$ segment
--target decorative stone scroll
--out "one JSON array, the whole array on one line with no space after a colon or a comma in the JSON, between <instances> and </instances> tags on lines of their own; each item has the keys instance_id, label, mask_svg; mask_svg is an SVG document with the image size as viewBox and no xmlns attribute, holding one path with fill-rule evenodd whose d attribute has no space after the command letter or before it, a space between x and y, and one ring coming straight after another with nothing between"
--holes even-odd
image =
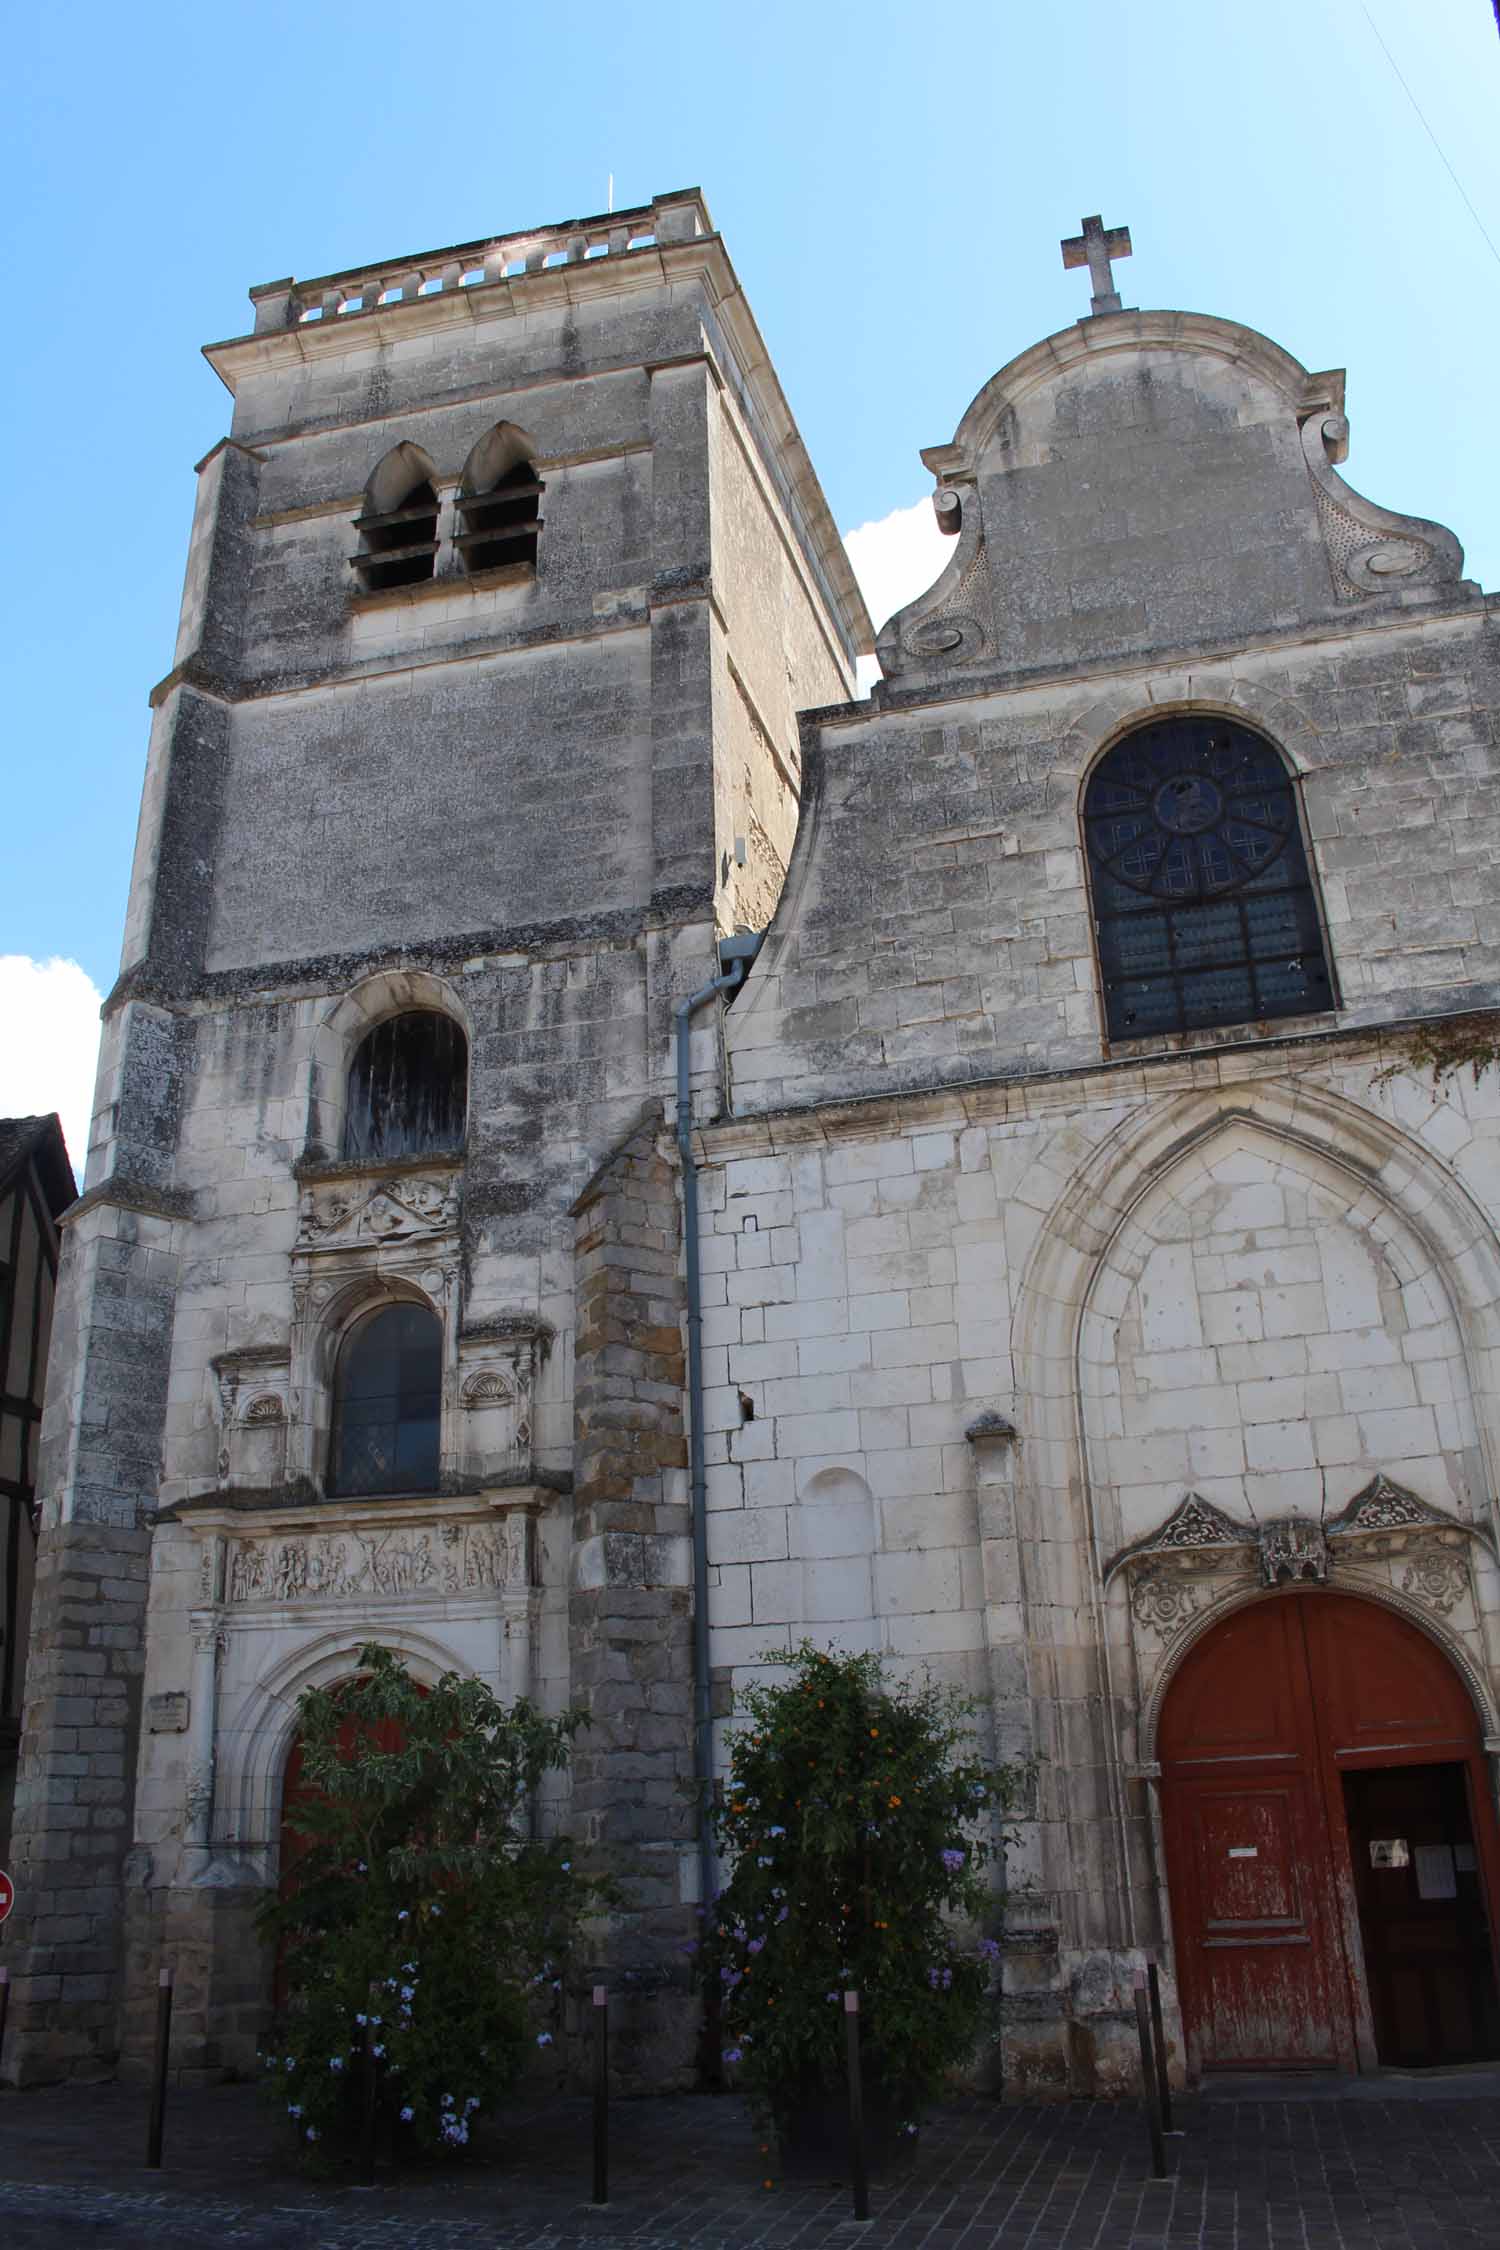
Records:
<instances>
[{"instance_id":1,"label":"decorative stone scroll","mask_svg":"<svg viewBox=\"0 0 1500 2250\"><path fill-rule=\"evenodd\" d=\"M1438 523L1388 510L1366 499L1346 483L1333 466L1348 455L1349 424L1342 413L1318 409L1301 424L1302 447L1312 483L1336 598L1344 604L1380 596L1431 596L1460 583L1464 553L1453 533Z\"/></svg>"},{"instance_id":2,"label":"decorative stone scroll","mask_svg":"<svg viewBox=\"0 0 1500 2250\"><path fill-rule=\"evenodd\" d=\"M459 1221L459 1184L455 1172L407 1173L373 1179L303 1186L296 1248L301 1252L345 1251L437 1241L455 1232Z\"/></svg>"},{"instance_id":3,"label":"decorative stone scroll","mask_svg":"<svg viewBox=\"0 0 1500 2250\"><path fill-rule=\"evenodd\" d=\"M385 1532L355 1530L240 1539L230 1544L225 1597L230 1608L262 1602L340 1601L364 1598L525 1592L535 1583L534 1533L530 1513L514 1509L495 1523L433 1526L398 1525Z\"/></svg>"}]
</instances>

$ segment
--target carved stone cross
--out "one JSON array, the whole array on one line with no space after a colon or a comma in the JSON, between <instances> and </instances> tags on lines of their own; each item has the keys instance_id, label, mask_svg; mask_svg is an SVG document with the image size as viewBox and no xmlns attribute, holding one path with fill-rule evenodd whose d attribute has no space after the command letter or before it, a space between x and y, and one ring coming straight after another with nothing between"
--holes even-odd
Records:
<instances>
[{"instance_id":1,"label":"carved stone cross","mask_svg":"<svg viewBox=\"0 0 1500 2250\"><path fill-rule=\"evenodd\" d=\"M1065 269L1088 265L1092 285L1091 316L1117 313L1122 309L1120 295L1115 291L1111 259L1129 257L1133 252L1128 227L1105 229L1100 214L1083 219L1083 232L1079 237L1064 239L1061 246Z\"/></svg>"}]
</instances>

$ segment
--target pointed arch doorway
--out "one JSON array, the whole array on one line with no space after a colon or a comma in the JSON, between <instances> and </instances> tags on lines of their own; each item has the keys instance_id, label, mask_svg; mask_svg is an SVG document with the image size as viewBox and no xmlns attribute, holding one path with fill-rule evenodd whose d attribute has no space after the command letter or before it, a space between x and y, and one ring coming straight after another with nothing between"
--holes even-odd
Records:
<instances>
[{"instance_id":1,"label":"pointed arch doorway","mask_svg":"<svg viewBox=\"0 0 1500 2250\"><path fill-rule=\"evenodd\" d=\"M1309 1587L1271 1594L1226 1618L1190 1650L1167 1691L1157 1735L1167 1879L1190 2070L1343 2069L1464 2062L1500 2055L1493 1933L1500 1890L1500 1839L1477 1713L1459 1673L1423 1631L1377 1603Z\"/></svg>"}]
</instances>

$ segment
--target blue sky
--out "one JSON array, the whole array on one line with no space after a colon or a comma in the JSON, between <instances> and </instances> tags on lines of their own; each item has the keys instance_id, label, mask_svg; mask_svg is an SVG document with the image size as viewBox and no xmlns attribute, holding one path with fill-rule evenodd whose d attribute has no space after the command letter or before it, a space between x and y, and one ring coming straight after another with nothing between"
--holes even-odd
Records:
<instances>
[{"instance_id":1,"label":"blue sky","mask_svg":"<svg viewBox=\"0 0 1500 2250\"><path fill-rule=\"evenodd\" d=\"M115 976L152 684L170 667L194 464L225 429L229 402L198 348L248 326L247 286L602 210L611 171L618 205L699 183L735 260L840 525L849 530L909 509L931 488L917 448L948 438L971 395L1012 354L1087 310L1086 275L1062 271L1058 242L1090 211L1132 227L1136 255L1118 274L1126 304L1204 309L1262 328L1312 367L1347 366L1352 448L1343 474L1371 498L1448 521L1466 545L1470 575L1500 585L1500 466L1492 426L1500 353L1500 268L1375 36L1377 26L1490 237L1500 244L1500 38L1484 0L1142 0L1077 0L1066 10L1030 1L761 0L754 10L657 0L648 8L517 9L458 0L99 6L91 3L12 22L3 400L9 515L0 561L10 622L10 805L0 869L0 955L77 962L83 979L0 966L0 1110L79 1103L93 999ZM902 517L858 550L882 589L919 590L930 546Z\"/></svg>"}]
</instances>

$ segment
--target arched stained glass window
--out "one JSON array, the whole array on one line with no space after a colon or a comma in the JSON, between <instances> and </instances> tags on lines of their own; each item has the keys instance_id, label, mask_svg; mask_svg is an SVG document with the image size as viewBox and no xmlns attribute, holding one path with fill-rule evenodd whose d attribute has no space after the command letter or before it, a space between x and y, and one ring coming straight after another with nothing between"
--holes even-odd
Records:
<instances>
[{"instance_id":1,"label":"arched stained glass window","mask_svg":"<svg viewBox=\"0 0 1500 2250\"><path fill-rule=\"evenodd\" d=\"M438 1317L425 1306L403 1302L385 1306L355 1323L342 1341L335 1370L333 1431L328 1490L336 1495L433 1492L439 1483L442 1333Z\"/></svg>"},{"instance_id":2,"label":"arched stained glass window","mask_svg":"<svg viewBox=\"0 0 1500 2250\"><path fill-rule=\"evenodd\" d=\"M1335 1003L1302 837L1293 779L1273 745L1243 726L1220 719L1187 715L1147 725L1128 735L1101 759L1085 787L1083 819L1109 1035L1112 1040L1321 1012Z\"/></svg>"}]
</instances>

